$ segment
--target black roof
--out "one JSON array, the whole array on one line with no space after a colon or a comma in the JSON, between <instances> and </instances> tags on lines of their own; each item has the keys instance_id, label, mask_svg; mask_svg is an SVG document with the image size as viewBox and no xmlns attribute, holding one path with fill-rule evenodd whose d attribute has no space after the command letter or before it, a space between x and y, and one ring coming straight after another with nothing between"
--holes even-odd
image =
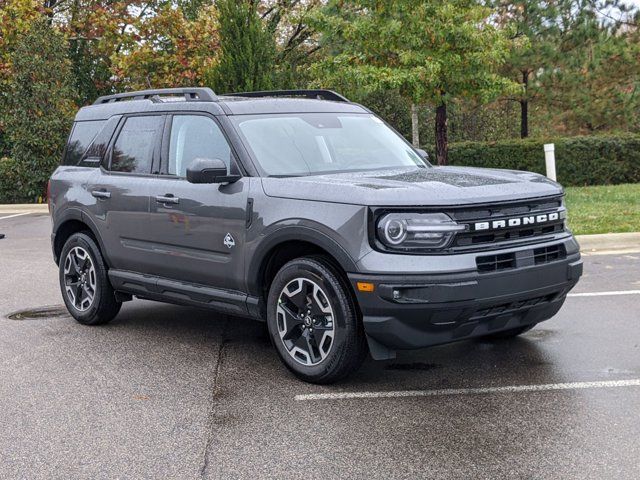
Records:
<instances>
[{"instance_id":1,"label":"black roof","mask_svg":"<svg viewBox=\"0 0 640 480\"><path fill-rule=\"evenodd\" d=\"M99 97L94 104L80 109L75 121L106 119L114 115L134 113L185 111L195 111L206 112L216 115L240 115L274 113L370 113L362 106L348 101L345 97L328 90L287 90L260 92L234 93L219 96L208 88L181 88L177 89L148 90Z\"/></svg>"}]
</instances>

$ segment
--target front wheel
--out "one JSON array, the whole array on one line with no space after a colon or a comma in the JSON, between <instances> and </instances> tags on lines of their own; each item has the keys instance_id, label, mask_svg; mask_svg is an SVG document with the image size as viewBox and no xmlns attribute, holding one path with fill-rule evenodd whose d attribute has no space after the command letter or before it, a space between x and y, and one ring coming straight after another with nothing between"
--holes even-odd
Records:
<instances>
[{"instance_id":1,"label":"front wheel","mask_svg":"<svg viewBox=\"0 0 640 480\"><path fill-rule=\"evenodd\" d=\"M116 300L113 289L108 279L106 266L99 249L94 240L88 235L84 233L76 233L69 237L61 252L59 268L59 280L63 298L68 311L78 322L87 325L97 325L107 323L115 317L120 309L121 303Z\"/></svg>"},{"instance_id":2,"label":"front wheel","mask_svg":"<svg viewBox=\"0 0 640 480\"><path fill-rule=\"evenodd\" d=\"M349 287L334 267L322 257L311 257L292 260L282 267L271 284L268 299L267 321L271 339L282 361L296 376L305 381L320 384L332 383L355 371L361 364L367 352L366 340Z\"/></svg>"}]
</instances>

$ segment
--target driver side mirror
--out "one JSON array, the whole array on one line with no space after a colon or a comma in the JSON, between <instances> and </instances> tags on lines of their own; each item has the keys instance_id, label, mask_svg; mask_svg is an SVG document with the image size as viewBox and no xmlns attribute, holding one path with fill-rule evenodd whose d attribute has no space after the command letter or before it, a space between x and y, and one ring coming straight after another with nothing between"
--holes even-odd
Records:
<instances>
[{"instance_id":1,"label":"driver side mirror","mask_svg":"<svg viewBox=\"0 0 640 480\"><path fill-rule=\"evenodd\" d=\"M428 152L422 149L418 148L415 149L422 159L429 161L429 156Z\"/></svg>"},{"instance_id":2,"label":"driver side mirror","mask_svg":"<svg viewBox=\"0 0 640 480\"><path fill-rule=\"evenodd\" d=\"M237 175L229 175L226 164L220 159L197 158L191 163L187 169L186 174L187 181L191 183L198 184L228 183L232 183L238 180L241 176Z\"/></svg>"}]
</instances>

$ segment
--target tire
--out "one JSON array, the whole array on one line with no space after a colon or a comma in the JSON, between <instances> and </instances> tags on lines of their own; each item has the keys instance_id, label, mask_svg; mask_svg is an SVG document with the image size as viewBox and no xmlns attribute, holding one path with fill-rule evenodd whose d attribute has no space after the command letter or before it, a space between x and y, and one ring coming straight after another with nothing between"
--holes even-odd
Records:
<instances>
[{"instance_id":1,"label":"tire","mask_svg":"<svg viewBox=\"0 0 640 480\"><path fill-rule=\"evenodd\" d=\"M537 325L535 324L527 325L499 332L482 337L483 340L498 341L511 339L529 331Z\"/></svg>"},{"instance_id":2,"label":"tire","mask_svg":"<svg viewBox=\"0 0 640 480\"><path fill-rule=\"evenodd\" d=\"M346 282L337 270L324 257L306 257L293 260L284 265L276 275L270 287L267 303L267 324L271 340L281 360L292 373L302 380L317 384L328 384L344 378L359 368L368 351L365 335L353 297Z\"/></svg>"},{"instance_id":3,"label":"tire","mask_svg":"<svg viewBox=\"0 0 640 480\"><path fill-rule=\"evenodd\" d=\"M69 313L80 323L86 325L101 325L110 321L118 314L122 304L116 300L113 289L109 281L105 263L95 240L85 233L76 233L68 238L61 252L59 268L59 281L64 302Z\"/></svg>"}]
</instances>

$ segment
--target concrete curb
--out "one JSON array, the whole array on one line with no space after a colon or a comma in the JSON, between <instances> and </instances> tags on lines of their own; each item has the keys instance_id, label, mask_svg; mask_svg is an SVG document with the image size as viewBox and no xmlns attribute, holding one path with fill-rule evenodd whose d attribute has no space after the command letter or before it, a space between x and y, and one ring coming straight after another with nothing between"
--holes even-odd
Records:
<instances>
[{"instance_id":1,"label":"concrete curb","mask_svg":"<svg viewBox=\"0 0 640 480\"><path fill-rule=\"evenodd\" d=\"M48 213L48 206L45 202L45 204L0 204L0 214L6 214L29 213Z\"/></svg>"},{"instance_id":2,"label":"concrete curb","mask_svg":"<svg viewBox=\"0 0 640 480\"><path fill-rule=\"evenodd\" d=\"M586 255L594 254L621 253L631 253L640 252L640 232L632 232L630 233L613 233L603 234L581 235L576 237L581 248L581 252Z\"/></svg>"}]
</instances>

